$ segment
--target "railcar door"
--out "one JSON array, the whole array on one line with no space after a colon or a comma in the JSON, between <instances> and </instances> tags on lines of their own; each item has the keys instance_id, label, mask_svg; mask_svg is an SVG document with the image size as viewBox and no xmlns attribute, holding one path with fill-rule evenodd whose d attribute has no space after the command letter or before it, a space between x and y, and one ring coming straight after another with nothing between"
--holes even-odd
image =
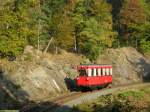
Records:
<instances>
[{"instance_id":1,"label":"railcar door","mask_svg":"<svg viewBox=\"0 0 150 112\"><path fill-rule=\"evenodd\" d=\"M87 74L87 70L85 69L80 69L79 71L79 75L76 79L77 86L86 86L87 84L87 80L86 80L88 75Z\"/></svg>"}]
</instances>

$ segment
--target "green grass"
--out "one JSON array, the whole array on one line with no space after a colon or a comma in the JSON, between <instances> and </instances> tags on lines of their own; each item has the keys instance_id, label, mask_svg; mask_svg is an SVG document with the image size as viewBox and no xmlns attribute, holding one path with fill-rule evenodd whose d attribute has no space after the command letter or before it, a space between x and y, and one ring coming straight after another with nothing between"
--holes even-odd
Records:
<instances>
[{"instance_id":1,"label":"green grass","mask_svg":"<svg viewBox=\"0 0 150 112\"><path fill-rule=\"evenodd\" d=\"M143 89L140 90L145 93L150 94L150 88L145 88Z\"/></svg>"},{"instance_id":2,"label":"green grass","mask_svg":"<svg viewBox=\"0 0 150 112\"><path fill-rule=\"evenodd\" d=\"M150 88L143 88L145 89L133 90L127 91L112 95L111 94L109 95L102 96L98 98L95 100L78 105L73 107L72 112L150 112Z\"/></svg>"},{"instance_id":3,"label":"green grass","mask_svg":"<svg viewBox=\"0 0 150 112\"><path fill-rule=\"evenodd\" d=\"M143 91L128 91L118 94L118 97L121 98L126 99L124 98L133 97L139 99L143 98L145 94L145 92Z\"/></svg>"}]
</instances>

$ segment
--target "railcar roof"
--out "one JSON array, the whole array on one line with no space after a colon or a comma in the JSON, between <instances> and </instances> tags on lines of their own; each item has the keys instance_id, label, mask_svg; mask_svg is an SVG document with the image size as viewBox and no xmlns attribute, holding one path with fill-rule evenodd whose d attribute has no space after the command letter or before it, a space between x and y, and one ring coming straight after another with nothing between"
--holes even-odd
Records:
<instances>
[{"instance_id":1,"label":"railcar roof","mask_svg":"<svg viewBox=\"0 0 150 112\"><path fill-rule=\"evenodd\" d=\"M82 69L86 69L90 68L94 69L92 68L112 68L112 65L102 64L84 64L77 66L78 71L79 70Z\"/></svg>"},{"instance_id":2,"label":"railcar roof","mask_svg":"<svg viewBox=\"0 0 150 112\"><path fill-rule=\"evenodd\" d=\"M78 66L111 66L113 65L105 64L82 64L80 65Z\"/></svg>"}]
</instances>

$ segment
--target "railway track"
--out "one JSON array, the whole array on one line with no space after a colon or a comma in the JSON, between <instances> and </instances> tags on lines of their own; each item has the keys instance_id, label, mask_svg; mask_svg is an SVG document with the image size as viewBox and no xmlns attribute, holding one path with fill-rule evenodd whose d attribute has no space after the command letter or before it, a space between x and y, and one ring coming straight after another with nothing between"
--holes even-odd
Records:
<instances>
[{"instance_id":1,"label":"railway track","mask_svg":"<svg viewBox=\"0 0 150 112\"><path fill-rule=\"evenodd\" d=\"M40 103L37 105L30 106L32 105L28 106L30 107L27 106L22 109L21 112L66 112L70 110L74 105L81 104L82 102L86 102L96 98L102 95L104 95L116 93L123 92L121 91L127 90L146 87L150 86L150 83L137 83L135 84L131 84L125 85L115 86L111 88L105 88L100 90L96 90L91 92L75 92L65 95L62 96L52 100L53 101L49 101L52 103L47 102L43 103Z\"/></svg>"},{"instance_id":2,"label":"railway track","mask_svg":"<svg viewBox=\"0 0 150 112\"><path fill-rule=\"evenodd\" d=\"M34 112L34 108L36 111L36 108L40 108L41 109L40 112L42 112L44 110L44 111L48 109L54 108L58 105L60 105L65 101L69 101L72 96L76 97L81 96L79 95L84 93L80 92L70 92L72 93L65 94L56 98L53 99L47 98L51 100L47 101L44 101L44 103L39 101L39 100L34 101L38 103L31 102L33 101L30 102L21 109L21 112L29 112L33 110ZM43 107L44 109L42 109Z\"/></svg>"}]
</instances>

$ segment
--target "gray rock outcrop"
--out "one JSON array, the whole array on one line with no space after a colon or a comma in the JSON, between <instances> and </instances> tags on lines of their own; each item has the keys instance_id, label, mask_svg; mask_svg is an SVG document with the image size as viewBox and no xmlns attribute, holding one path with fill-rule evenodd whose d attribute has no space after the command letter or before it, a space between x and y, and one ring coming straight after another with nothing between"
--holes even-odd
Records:
<instances>
[{"instance_id":1,"label":"gray rock outcrop","mask_svg":"<svg viewBox=\"0 0 150 112\"><path fill-rule=\"evenodd\" d=\"M125 47L127 48L113 49L109 49L98 59L98 63L112 64L113 66L113 82L115 85L124 84L132 83L142 81L142 80L145 81L150 79L150 61L148 60L140 53L135 49L131 47Z\"/></svg>"}]
</instances>

